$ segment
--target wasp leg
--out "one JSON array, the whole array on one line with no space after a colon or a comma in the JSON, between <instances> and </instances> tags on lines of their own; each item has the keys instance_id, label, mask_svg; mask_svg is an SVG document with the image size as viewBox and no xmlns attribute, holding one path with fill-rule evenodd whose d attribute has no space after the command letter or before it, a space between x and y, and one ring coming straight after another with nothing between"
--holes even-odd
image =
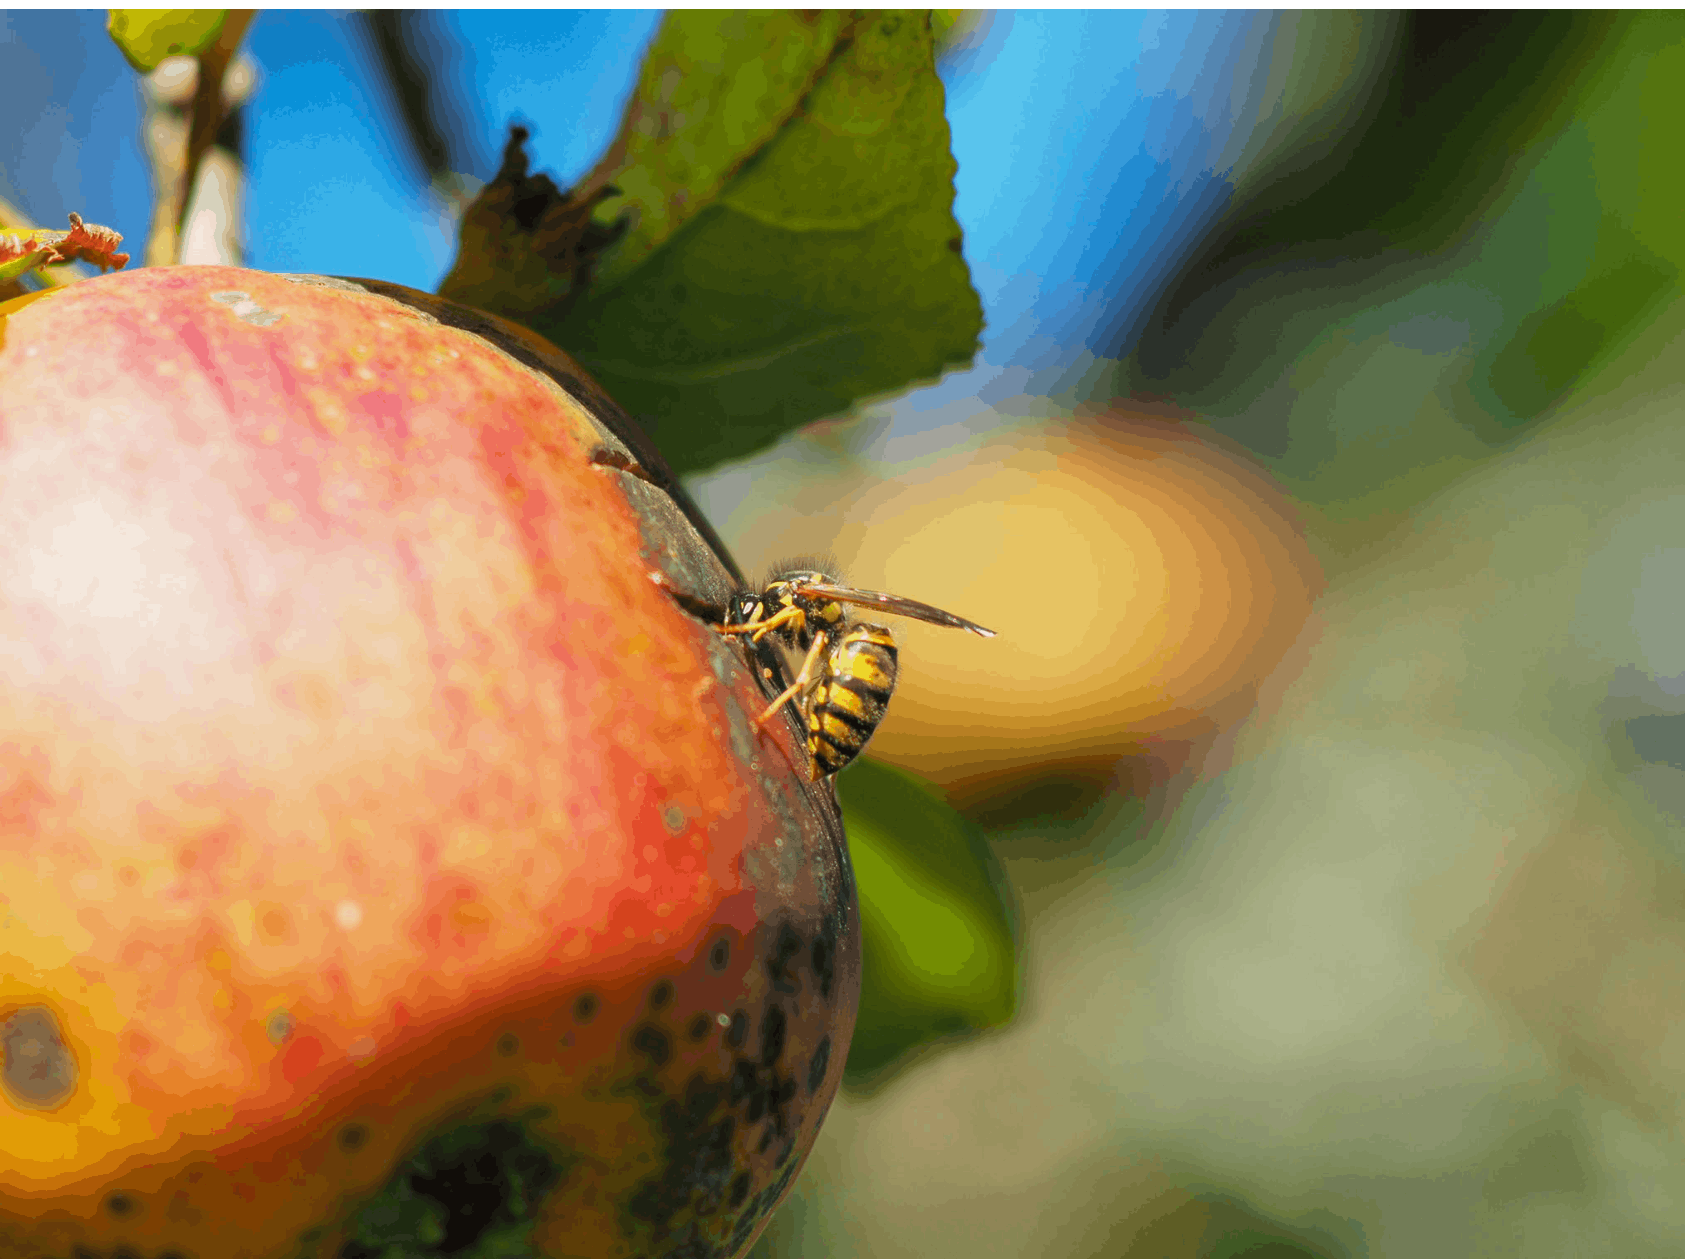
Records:
<instances>
[{"instance_id":1,"label":"wasp leg","mask_svg":"<svg viewBox=\"0 0 1685 1259\"><path fill-rule=\"evenodd\" d=\"M762 622L751 638L751 643L758 643L766 634L791 622L801 622L806 615L797 607L786 607L770 618Z\"/></svg>"},{"instance_id":2,"label":"wasp leg","mask_svg":"<svg viewBox=\"0 0 1685 1259\"><path fill-rule=\"evenodd\" d=\"M795 680L760 714L755 723L757 728L763 726L777 711L811 684L815 665L821 658L828 636L822 631L815 635L814 641Z\"/></svg>"},{"instance_id":3,"label":"wasp leg","mask_svg":"<svg viewBox=\"0 0 1685 1259\"><path fill-rule=\"evenodd\" d=\"M769 619L733 625L718 624L712 627L721 634L750 634L752 642L758 643L766 634L787 624L801 619L804 615L800 609L788 606Z\"/></svg>"}]
</instances>

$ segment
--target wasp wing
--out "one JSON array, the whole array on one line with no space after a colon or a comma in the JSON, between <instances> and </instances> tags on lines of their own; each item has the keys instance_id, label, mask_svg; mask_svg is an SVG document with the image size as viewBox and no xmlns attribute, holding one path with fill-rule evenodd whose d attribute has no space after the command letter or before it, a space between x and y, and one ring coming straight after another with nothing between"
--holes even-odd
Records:
<instances>
[{"instance_id":1,"label":"wasp wing","mask_svg":"<svg viewBox=\"0 0 1685 1259\"><path fill-rule=\"evenodd\" d=\"M929 605L891 594L838 585L803 581L798 583L801 590L805 593L859 606L874 608L886 613L926 622L934 625L965 630L982 637L995 637L995 632L970 621Z\"/></svg>"}]
</instances>

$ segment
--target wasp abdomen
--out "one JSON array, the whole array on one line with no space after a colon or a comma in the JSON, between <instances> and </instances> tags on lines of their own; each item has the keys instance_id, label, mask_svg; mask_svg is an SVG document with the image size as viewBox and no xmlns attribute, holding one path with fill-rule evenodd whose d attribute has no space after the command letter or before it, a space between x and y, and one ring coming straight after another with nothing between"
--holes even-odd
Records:
<instances>
[{"instance_id":1,"label":"wasp abdomen","mask_svg":"<svg viewBox=\"0 0 1685 1259\"><path fill-rule=\"evenodd\" d=\"M849 629L830 650L822 676L816 683L807 702L808 746L816 778L836 773L861 752L884 717L897 676L898 652L890 629L880 625L860 624Z\"/></svg>"}]
</instances>

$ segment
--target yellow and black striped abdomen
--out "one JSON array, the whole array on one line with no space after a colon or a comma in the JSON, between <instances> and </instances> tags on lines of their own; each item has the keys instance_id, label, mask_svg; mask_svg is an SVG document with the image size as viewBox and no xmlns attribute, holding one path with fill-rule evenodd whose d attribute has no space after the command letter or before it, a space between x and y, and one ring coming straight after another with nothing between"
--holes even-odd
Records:
<instances>
[{"instance_id":1,"label":"yellow and black striped abdomen","mask_svg":"<svg viewBox=\"0 0 1685 1259\"><path fill-rule=\"evenodd\" d=\"M890 630L880 625L860 624L849 629L829 652L823 675L810 692L806 705L808 743L815 779L836 773L860 753L884 717L897 677L897 649Z\"/></svg>"}]
</instances>

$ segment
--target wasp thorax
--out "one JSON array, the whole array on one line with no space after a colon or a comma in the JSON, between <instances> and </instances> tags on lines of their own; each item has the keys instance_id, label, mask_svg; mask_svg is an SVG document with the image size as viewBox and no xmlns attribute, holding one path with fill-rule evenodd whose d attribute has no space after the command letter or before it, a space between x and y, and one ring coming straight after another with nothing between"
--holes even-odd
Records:
<instances>
[{"instance_id":1,"label":"wasp thorax","mask_svg":"<svg viewBox=\"0 0 1685 1259\"><path fill-rule=\"evenodd\" d=\"M828 584L833 580L824 573L803 571L784 575L769 582L762 593L764 604L761 615L762 622L776 625L775 632L797 650L806 651L812 646L816 632L832 632L840 630L846 623L846 613L842 604L832 598L810 592L808 586Z\"/></svg>"}]
</instances>

